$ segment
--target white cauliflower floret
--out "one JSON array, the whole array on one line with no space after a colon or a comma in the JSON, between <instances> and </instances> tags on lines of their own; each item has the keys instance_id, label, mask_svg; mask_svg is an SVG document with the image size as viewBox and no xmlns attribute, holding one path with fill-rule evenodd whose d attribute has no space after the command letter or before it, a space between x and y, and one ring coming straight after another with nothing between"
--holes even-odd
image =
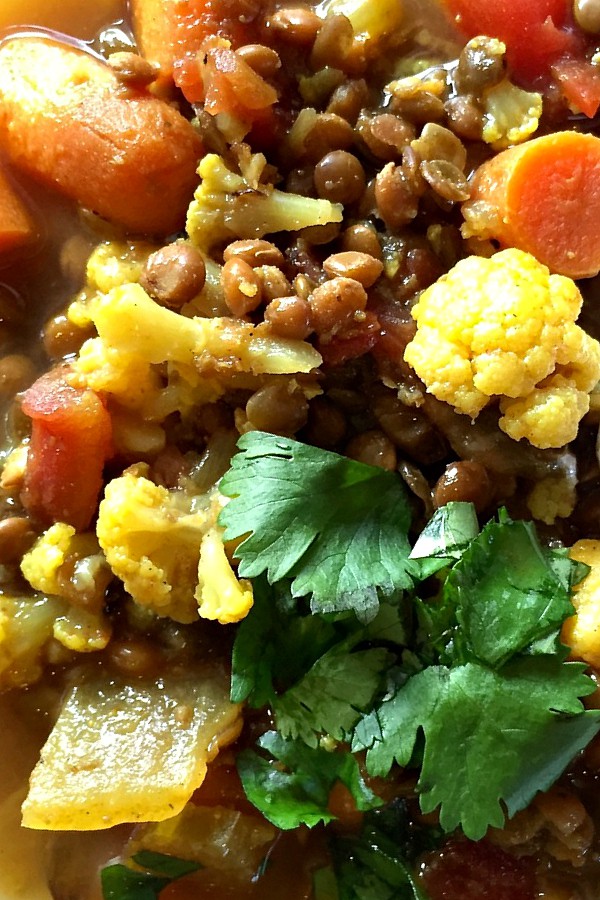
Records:
<instances>
[{"instance_id":1,"label":"white cauliflower floret","mask_svg":"<svg viewBox=\"0 0 600 900\"><path fill-rule=\"evenodd\" d=\"M589 394L600 377L600 345L575 324L583 300L572 279L552 274L528 253L510 248L488 258L470 257L460 261L452 270L423 292L412 313L417 323L417 333L406 349L405 359L415 370L431 394L453 406L456 411L475 418L492 400L500 399L500 427L515 439L525 438L539 448L561 447L576 437L580 420L589 408Z\"/></svg>"},{"instance_id":2,"label":"white cauliflower floret","mask_svg":"<svg viewBox=\"0 0 600 900\"><path fill-rule=\"evenodd\" d=\"M217 243L242 238L257 238L280 231L296 231L307 227L342 221L342 206L325 200L310 198L276 189L269 185L261 185L257 180L231 171L220 156L213 154L206 154L201 161L198 170L201 180L188 211L187 231L192 242L200 249L206 252ZM262 155L255 154L246 170L262 170L266 161Z\"/></svg>"},{"instance_id":3,"label":"white cauliflower floret","mask_svg":"<svg viewBox=\"0 0 600 900\"><path fill-rule=\"evenodd\" d=\"M252 604L252 593L249 584L238 581L225 556L216 520L221 505L209 493L199 498L182 490L168 490L147 479L148 467L141 464L130 469L107 485L104 498L100 505L97 526L98 539L114 574L122 580L126 589L135 602L161 616L167 616L184 623L195 621L199 615L225 622L237 621L246 615Z\"/></svg>"}]
</instances>

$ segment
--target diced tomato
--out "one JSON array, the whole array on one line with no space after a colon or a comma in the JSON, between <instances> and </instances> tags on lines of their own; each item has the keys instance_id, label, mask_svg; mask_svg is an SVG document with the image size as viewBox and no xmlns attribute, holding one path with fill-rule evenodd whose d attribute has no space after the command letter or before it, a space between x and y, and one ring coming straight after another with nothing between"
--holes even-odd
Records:
<instances>
[{"instance_id":1,"label":"diced tomato","mask_svg":"<svg viewBox=\"0 0 600 900\"><path fill-rule=\"evenodd\" d=\"M81 531L88 527L95 513L102 484L103 468L112 451L112 428L110 416L99 396L91 390L73 387L67 382L65 370L55 370L40 377L24 394L22 405L24 413L32 419L32 433L29 447L22 500L27 509L46 523L62 521Z\"/></svg>"},{"instance_id":2,"label":"diced tomato","mask_svg":"<svg viewBox=\"0 0 600 900\"><path fill-rule=\"evenodd\" d=\"M458 28L468 38L483 34L503 40L507 47L507 61L514 74L525 81L532 82L541 75L548 75L551 63L568 53L575 56L582 52L583 43L581 36L569 25L570 5L566 0L484 0L446 0L448 8L455 19Z\"/></svg>"},{"instance_id":3,"label":"diced tomato","mask_svg":"<svg viewBox=\"0 0 600 900\"><path fill-rule=\"evenodd\" d=\"M552 65L552 72L558 83L564 96L571 107L576 108L590 118L596 115L600 106L600 70L585 59L564 58L558 61Z\"/></svg>"},{"instance_id":4,"label":"diced tomato","mask_svg":"<svg viewBox=\"0 0 600 900\"><path fill-rule=\"evenodd\" d=\"M517 859L498 847L485 840L477 842L456 840L450 842L430 859L424 868L424 881L431 900L533 900L537 895L533 865L531 860L526 858Z\"/></svg>"},{"instance_id":5,"label":"diced tomato","mask_svg":"<svg viewBox=\"0 0 600 900\"><path fill-rule=\"evenodd\" d=\"M375 313L368 311L364 321L353 326L339 335L334 336L330 342L319 342L318 349L321 354L326 365L331 366L340 365L349 360L366 354L374 348L380 336L380 327L378 319Z\"/></svg>"},{"instance_id":6,"label":"diced tomato","mask_svg":"<svg viewBox=\"0 0 600 900\"><path fill-rule=\"evenodd\" d=\"M252 3L247 3L245 12L239 0L191 0L184 4L180 2L172 5L174 20L174 51L175 55L173 75L176 83L190 103L201 102L204 98L204 91L197 56L204 41L208 38L216 36L230 41L233 49L259 40L256 22L256 15L251 14Z\"/></svg>"}]
</instances>

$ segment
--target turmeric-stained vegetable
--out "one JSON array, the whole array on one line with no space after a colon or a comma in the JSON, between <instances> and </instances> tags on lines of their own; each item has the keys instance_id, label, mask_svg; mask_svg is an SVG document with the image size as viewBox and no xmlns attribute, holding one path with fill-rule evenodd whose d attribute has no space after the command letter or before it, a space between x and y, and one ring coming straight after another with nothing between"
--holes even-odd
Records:
<instances>
[{"instance_id":1,"label":"turmeric-stained vegetable","mask_svg":"<svg viewBox=\"0 0 600 900\"><path fill-rule=\"evenodd\" d=\"M0 142L14 164L92 210L132 231L147 233L169 233L183 226L186 208L196 180L195 170L202 151L201 141L189 122L167 103L143 91L122 88L114 71L98 59L73 47L29 36L10 39L0 46Z\"/></svg>"},{"instance_id":2,"label":"turmeric-stained vegetable","mask_svg":"<svg viewBox=\"0 0 600 900\"><path fill-rule=\"evenodd\" d=\"M570 647L573 656L584 661L597 670L600 666L600 540L580 540L571 549L570 554L571 558L590 567L590 571L576 589L573 598L576 614L565 621L561 634L562 640Z\"/></svg>"},{"instance_id":3,"label":"turmeric-stained vegetable","mask_svg":"<svg viewBox=\"0 0 600 900\"><path fill-rule=\"evenodd\" d=\"M66 370L61 369L41 376L24 394L22 405L24 413L32 419L32 431L28 454L22 498L25 508L45 522L64 522L79 530L85 530L94 515L102 482L102 470L112 448L110 416L99 396L92 390L74 387L67 382Z\"/></svg>"},{"instance_id":4,"label":"turmeric-stained vegetable","mask_svg":"<svg viewBox=\"0 0 600 900\"><path fill-rule=\"evenodd\" d=\"M17 249L30 243L35 238L35 231L34 226L24 204L4 173L0 168L0 254L6 252Z\"/></svg>"},{"instance_id":5,"label":"turmeric-stained vegetable","mask_svg":"<svg viewBox=\"0 0 600 900\"><path fill-rule=\"evenodd\" d=\"M156 681L127 684L114 678L95 674L72 689L46 744L31 779L29 794L23 806L23 824L28 828L61 830L91 830L105 828L123 822L158 821L177 815L203 780L207 765L222 747L235 740L241 728L240 707L230 703L228 677L212 663L208 669L172 676L165 674Z\"/></svg>"},{"instance_id":6,"label":"turmeric-stained vegetable","mask_svg":"<svg viewBox=\"0 0 600 900\"><path fill-rule=\"evenodd\" d=\"M529 252L553 271L574 278L590 277L600 272L600 243L598 225L600 218L600 138L587 134L566 131L540 137L502 152L479 167L473 180L471 198L463 207L466 223L462 235L496 239L506 246L512 246Z\"/></svg>"}]
</instances>

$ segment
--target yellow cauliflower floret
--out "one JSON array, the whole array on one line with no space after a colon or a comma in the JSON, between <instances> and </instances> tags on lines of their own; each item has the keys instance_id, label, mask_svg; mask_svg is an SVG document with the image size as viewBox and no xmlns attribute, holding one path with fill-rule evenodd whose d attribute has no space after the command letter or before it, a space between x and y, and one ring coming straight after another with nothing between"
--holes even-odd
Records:
<instances>
[{"instance_id":1,"label":"yellow cauliflower floret","mask_svg":"<svg viewBox=\"0 0 600 900\"><path fill-rule=\"evenodd\" d=\"M500 427L516 440L524 437L539 448L559 447L576 438L579 422L589 407L589 393L600 379L600 345L575 324L583 300L573 280L553 274L528 253L510 248L488 258L470 257L460 261L452 270L423 292L412 313L417 323L417 333L406 349L405 357L433 395L453 406L456 411L475 418L493 399L500 398Z\"/></svg>"},{"instance_id":2,"label":"yellow cauliflower floret","mask_svg":"<svg viewBox=\"0 0 600 900\"><path fill-rule=\"evenodd\" d=\"M203 536L198 572L199 582L196 592L200 616L207 619L218 620L222 625L239 621L247 615L253 604L253 595L251 583L245 579L238 580L227 557L219 528L213 527Z\"/></svg>"},{"instance_id":3,"label":"yellow cauliflower floret","mask_svg":"<svg viewBox=\"0 0 600 900\"><path fill-rule=\"evenodd\" d=\"M57 578L58 572L71 548L71 542L76 533L72 526L60 522L53 525L37 540L32 548L23 558L21 562L21 571L25 578L33 588L47 594L61 594Z\"/></svg>"},{"instance_id":4,"label":"yellow cauliflower floret","mask_svg":"<svg viewBox=\"0 0 600 900\"><path fill-rule=\"evenodd\" d=\"M571 648L572 656L583 660L596 668L600 668L600 540L581 540L572 547L570 553L571 558L590 566L590 571L583 580L575 589L573 598L576 614L565 621L561 633L562 640Z\"/></svg>"},{"instance_id":5,"label":"yellow cauliflower floret","mask_svg":"<svg viewBox=\"0 0 600 900\"><path fill-rule=\"evenodd\" d=\"M501 150L524 141L537 130L543 106L541 93L528 92L512 84L507 78L484 93L484 115L483 140L497 150Z\"/></svg>"},{"instance_id":6,"label":"yellow cauliflower floret","mask_svg":"<svg viewBox=\"0 0 600 900\"><path fill-rule=\"evenodd\" d=\"M36 596L24 598L4 596L0 596L0 689L5 690L34 683L40 678L47 660L47 650L53 636L53 624L57 615L62 610L60 601L54 598Z\"/></svg>"},{"instance_id":7,"label":"yellow cauliflower floret","mask_svg":"<svg viewBox=\"0 0 600 900\"><path fill-rule=\"evenodd\" d=\"M97 525L97 537L113 572L123 583L135 602L161 615L186 623L196 620L198 613L194 594L196 587L201 540L210 523L206 511L190 512L189 498L182 492L168 490L145 477L149 467L140 464L109 482L99 509Z\"/></svg>"}]
</instances>

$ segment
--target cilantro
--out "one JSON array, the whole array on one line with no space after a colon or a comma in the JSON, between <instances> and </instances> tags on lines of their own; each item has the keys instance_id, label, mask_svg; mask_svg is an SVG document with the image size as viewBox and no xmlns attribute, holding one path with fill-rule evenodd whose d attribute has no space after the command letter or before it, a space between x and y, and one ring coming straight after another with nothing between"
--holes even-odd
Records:
<instances>
[{"instance_id":1,"label":"cilantro","mask_svg":"<svg viewBox=\"0 0 600 900\"><path fill-rule=\"evenodd\" d=\"M445 596L456 609L457 620L461 628L461 641L477 659L492 666L499 666L532 642L554 632L573 610L564 582L565 572L559 577L548 553L543 551L531 523L506 521L489 523L473 541L449 574L445 586Z\"/></svg>"},{"instance_id":2,"label":"cilantro","mask_svg":"<svg viewBox=\"0 0 600 900\"><path fill-rule=\"evenodd\" d=\"M420 574L422 578L426 577L445 567L450 562L458 560L478 533L479 529L474 504L462 502L451 502L439 508L421 533L412 550L409 558L420 561Z\"/></svg>"},{"instance_id":3,"label":"cilantro","mask_svg":"<svg viewBox=\"0 0 600 900\"><path fill-rule=\"evenodd\" d=\"M188 861L149 851L140 851L132 857L132 862L139 868L135 868L128 864L113 864L101 869L101 880L103 900L157 900L162 890L174 881L201 868L199 863Z\"/></svg>"},{"instance_id":4,"label":"cilantro","mask_svg":"<svg viewBox=\"0 0 600 900\"><path fill-rule=\"evenodd\" d=\"M271 583L291 577L293 596L311 596L311 609L322 613L353 610L362 621L369 621L376 614L381 596L390 597L413 585L411 575L418 569L408 558L410 550L407 535L410 522L410 508L401 480L396 474L291 440L260 432L250 432L241 438L230 469L221 480L220 491L232 499L220 513L219 522L225 528L224 540L245 538L236 550L240 575L252 578L266 571Z\"/></svg>"},{"instance_id":5,"label":"cilantro","mask_svg":"<svg viewBox=\"0 0 600 900\"><path fill-rule=\"evenodd\" d=\"M364 811L380 805L382 801L367 787L360 773L357 761L350 753L332 752L318 748L310 748L299 741L286 740L276 732L271 731L263 735L258 743L272 758L267 759L250 750L243 751L237 758L238 771L247 797L267 819L281 829L292 829L301 824L313 826L320 822L329 822L336 817L327 810L330 792L336 782L340 781L349 789L359 810ZM280 763L274 763L273 758Z\"/></svg>"},{"instance_id":6,"label":"cilantro","mask_svg":"<svg viewBox=\"0 0 600 900\"><path fill-rule=\"evenodd\" d=\"M600 711L584 712L579 698L592 692L594 685L583 673L583 664L564 664L554 656L517 657L498 672L473 662L456 668L430 667L409 679L399 690L362 721L355 731L353 750L367 749L367 770L373 775L386 775L394 761L404 766L410 763L422 729L425 744L418 786L422 810L427 814L440 805L440 823L447 832L461 825L465 834L475 841L483 836L490 825L501 827L504 822L503 801L510 816L527 805L538 790L545 790L557 779L571 760L600 729Z\"/></svg>"},{"instance_id":7,"label":"cilantro","mask_svg":"<svg viewBox=\"0 0 600 900\"><path fill-rule=\"evenodd\" d=\"M367 900L427 900L427 895L412 874L417 859L423 852L434 849L440 842L440 830L416 825L409 817L406 805L403 801L397 801L387 807L369 812L365 816L360 835L334 838L330 843L334 862L333 871L337 893L332 893L332 880L321 874L320 881L331 893L319 893L319 882L315 886L316 900Z\"/></svg>"}]
</instances>

